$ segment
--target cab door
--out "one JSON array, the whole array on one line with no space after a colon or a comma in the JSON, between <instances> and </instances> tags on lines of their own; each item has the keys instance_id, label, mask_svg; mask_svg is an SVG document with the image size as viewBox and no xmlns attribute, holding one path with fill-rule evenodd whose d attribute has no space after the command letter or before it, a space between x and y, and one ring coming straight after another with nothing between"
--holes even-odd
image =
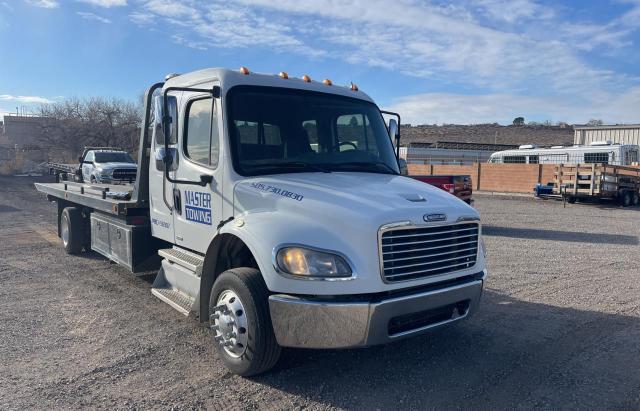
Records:
<instances>
[{"instance_id":1,"label":"cab door","mask_svg":"<svg viewBox=\"0 0 640 411\"><path fill-rule=\"evenodd\" d=\"M182 119L179 134L179 149L181 160L177 167L173 193L175 234L175 244L198 252L205 253L222 217L222 173L223 167L219 167L220 157L220 114L219 101L210 93L185 91L182 97L180 118ZM200 181L204 183L193 184Z\"/></svg>"}]
</instances>

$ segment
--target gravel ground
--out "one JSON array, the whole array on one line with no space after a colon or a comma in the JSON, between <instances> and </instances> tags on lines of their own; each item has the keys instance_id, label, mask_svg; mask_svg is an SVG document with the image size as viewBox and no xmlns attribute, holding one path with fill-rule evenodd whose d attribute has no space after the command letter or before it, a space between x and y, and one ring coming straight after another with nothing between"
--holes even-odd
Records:
<instances>
[{"instance_id":1,"label":"gravel ground","mask_svg":"<svg viewBox=\"0 0 640 411\"><path fill-rule=\"evenodd\" d=\"M229 374L212 350L209 333L194 321L188 320L149 293L153 275L136 276L92 253L77 257L65 256L56 236L55 206L36 193L29 178L0 179L0 409L100 408L333 409L495 409L532 408L555 409L640 409L640 273L638 269L640 209L578 204L563 208L560 202L518 198L478 196L475 204L482 213L489 257L490 275L479 313L467 322L427 335L381 347L340 351L286 350L278 366L269 374L246 380Z\"/></svg>"}]
</instances>

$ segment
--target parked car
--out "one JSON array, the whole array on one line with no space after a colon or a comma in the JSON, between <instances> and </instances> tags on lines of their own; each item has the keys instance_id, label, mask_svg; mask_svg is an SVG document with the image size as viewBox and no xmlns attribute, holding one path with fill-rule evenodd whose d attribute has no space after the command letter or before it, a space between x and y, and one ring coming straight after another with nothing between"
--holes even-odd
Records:
<instances>
[{"instance_id":1,"label":"parked car","mask_svg":"<svg viewBox=\"0 0 640 411\"><path fill-rule=\"evenodd\" d=\"M437 187L455 196L464 201L468 204L472 204L472 178L468 175L414 175L409 177Z\"/></svg>"}]
</instances>

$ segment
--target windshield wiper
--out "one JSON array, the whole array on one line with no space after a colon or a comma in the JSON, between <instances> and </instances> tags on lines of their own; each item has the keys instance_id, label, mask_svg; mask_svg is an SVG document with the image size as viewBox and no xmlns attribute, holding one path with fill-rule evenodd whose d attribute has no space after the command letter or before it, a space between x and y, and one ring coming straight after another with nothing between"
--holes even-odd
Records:
<instances>
[{"instance_id":1,"label":"windshield wiper","mask_svg":"<svg viewBox=\"0 0 640 411\"><path fill-rule=\"evenodd\" d=\"M361 167L370 169L374 167L380 170L381 168L389 172L385 174L391 174L398 175L399 173L387 164L381 161L376 162L344 162L335 164L335 166L342 167L340 166L355 167Z\"/></svg>"},{"instance_id":2,"label":"windshield wiper","mask_svg":"<svg viewBox=\"0 0 640 411\"><path fill-rule=\"evenodd\" d=\"M331 171L325 168L315 164L299 161L294 161L292 162L274 163L266 164L262 164L252 165L251 168L271 168L275 169L280 168L291 168L306 169L326 173L330 173Z\"/></svg>"}]
</instances>

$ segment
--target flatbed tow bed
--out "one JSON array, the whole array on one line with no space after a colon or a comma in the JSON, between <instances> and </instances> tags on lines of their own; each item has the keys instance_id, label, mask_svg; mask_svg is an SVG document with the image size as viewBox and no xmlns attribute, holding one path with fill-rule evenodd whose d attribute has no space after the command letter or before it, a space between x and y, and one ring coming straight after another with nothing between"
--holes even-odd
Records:
<instances>
[{"instance_id":1,"label":"flatbed tow bed","mask_svg":"<svg viewBox=\"0 0 640 411\"><path fill-rule=\"evenodd\" d=\"M37 190L46 194L51 202L58 199L62 199L72 203L87 207L107 213L119 216L125 216L133 213L139 215L140 211L148 209L148 204L130 200L123 198L118 198L120 194L125 194L130 199L133 186L126 185L89 184L70 182L62 182L60 183L35 183Z\"/></svg>"}]
</instances>

